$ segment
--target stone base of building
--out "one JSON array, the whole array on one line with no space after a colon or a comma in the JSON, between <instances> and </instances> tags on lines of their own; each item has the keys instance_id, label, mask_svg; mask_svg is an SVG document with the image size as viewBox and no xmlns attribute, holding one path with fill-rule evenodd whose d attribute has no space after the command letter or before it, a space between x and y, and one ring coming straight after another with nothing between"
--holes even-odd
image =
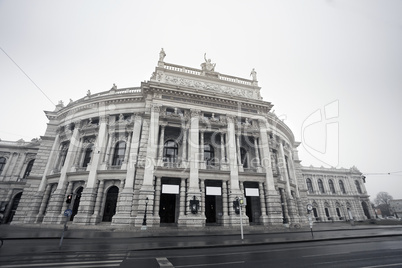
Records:
<instances>
[{"instance_id":1,"label":"stone base of building","mask_svg":"<svg viewBox=\"0 0 402 268\"><path fill-rule=\"evenodd\" d=\"M248 216L244 214L240 219L240 214L236 214L234 215L230 215L229 218L229 226L240 226L242 224L244 226L248 226L249 224L249 220Z\"/></svg>"},{"instance_id":2,"label":"stone base of building","mask_svg":"<svg viewBox=\"0 0 402 268\"><path fill-rule=\"evenodd\" d=\"M204 227L205 225L206 217L203 215L199 213L198 214L194 214L186 215L179 217L178 222L178 226L181 227Z\"/></svg>"},{"instance_id":3,"label":"stone base of building","mask_svg":"<svg viewBox=\"0 0 402 268\"><path fill-rule=\"evenodd\" d=\"M160 225L160 218L159 216L151 215L147 215L146 222L146 226L153 227L159 227ZM140 227L144 224L143 223L144 215L135 217L134 222L134 226L136 227Z\"/></svg>"},{"instance_id":4,"label":"stone base of building","mask_svg":"<svg viewBox=\"0 0 402 268\"><path fill-rule=\"evenodd\" d=\"M135 218L130 215L130 213L117 213L113 216L111 225L130 225L134 223L135 222ZM148 222L148 219L147 220Z\"/></svg>"}]
</instances>

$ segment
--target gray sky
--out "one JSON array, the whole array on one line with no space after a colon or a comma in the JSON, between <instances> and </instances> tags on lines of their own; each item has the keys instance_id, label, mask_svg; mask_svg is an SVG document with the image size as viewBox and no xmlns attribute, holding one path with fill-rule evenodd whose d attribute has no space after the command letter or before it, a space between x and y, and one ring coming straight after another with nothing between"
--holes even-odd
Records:
<instances>
[{"instance_id":1,"label":"gray sky","mask_svg":"<svg viewBox=\"0 0 402 268\"><path fill-rule=\"evenodd\" d=\"M395 198L402 199L402 151L401 140L402 88L402 1L334 1L157 1L8 1L0 0L0 47L5 51L0 51L0 139L5 140L29 140L44 134L47 120L42 110L53 110L56 103L62 99L66 105L70 98L76 100L84 96L89 89L93 93L110 89L114 82L118 88L139 86L141 81L149 79L157 63L159 51L163 47L166 52L165 62L198 68L203 61L204 52L216 65L215 70L221 73L249 79L251 69L255 67L263 99L273 103L275 112L292 130L297 140L304 142L299 147L299 155L303 165L349 167L355 166L367 176L366 187L373 199L379 191L387 191ZM13 61L31 78L31 82ZM45 93L40 91L33 82Z\"/></svg>"}]
</instances>

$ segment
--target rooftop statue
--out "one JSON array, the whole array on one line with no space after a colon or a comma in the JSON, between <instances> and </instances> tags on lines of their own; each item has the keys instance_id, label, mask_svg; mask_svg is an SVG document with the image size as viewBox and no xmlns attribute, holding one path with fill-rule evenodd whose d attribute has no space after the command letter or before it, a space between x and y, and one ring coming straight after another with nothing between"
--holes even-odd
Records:
<instances>
[{"instance_id":1,"label":"rooftop statue","mask_svg":"<svg viewBox=\"0 0 402 268\"><path fill-rule=\"evenodd\" d=\"M166 53L165 53L163 48L162 48L159 54L159 61L162 62L163 62L166 55Z\"/></svg>"},{"instance_id":2,"label":"rooftop statue","mask_svg":"<svg viewBox=\"0 0 402 268\"><path fill-rule=\"evenodd\" d=\"M255 81L257 81L257 73L254 68L253 68L250 74L251 77L252 75L252 80Z\"/></svg>"},{"instance_id":3,"label":"rooftop statue","mask_svg":"<svg viewBox=\"0 0 402 268\"><path fill-rule=\"evenodd\" d=\"M201 64L201 67L203 71L207 71L214 72L214 69L216 65L216 63L211 63L211 59L208 59L207 61L206 54L205 52L204 55L205 62Z\"/></svg>"}]
</instances>

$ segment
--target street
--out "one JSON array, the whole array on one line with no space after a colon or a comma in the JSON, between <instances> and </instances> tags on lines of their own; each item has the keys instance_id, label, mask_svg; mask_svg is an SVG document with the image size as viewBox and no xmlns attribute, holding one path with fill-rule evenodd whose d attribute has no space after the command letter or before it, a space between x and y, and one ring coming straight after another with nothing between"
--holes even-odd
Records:
<instances>
[{"instance_id":1,"label":"street","mask_svg":"<svg viewBox=\"0 0 402 268\"><path fill-rule=\"evenodd\" d=\"M389 227L385 228L336 229L315 231L313 239L307 230L294 232L253 233L249 232L245 234L245 240L241 240L239 234L227 233L212 233L191 235L191 232L174 234L175 233L157 234L147 236L143 233L121 232L99 232L78 230L69 232L60 250L58 237L52 236L58 232L50 232L42 231L36 234L29 233L35 237L24 238L20 231L15 233L14 238L6 238L4 245L0 250L0 267L8 268L27 267L232 267L329 267L402 267L402 228Z\"/></svg>"}]
</instances>

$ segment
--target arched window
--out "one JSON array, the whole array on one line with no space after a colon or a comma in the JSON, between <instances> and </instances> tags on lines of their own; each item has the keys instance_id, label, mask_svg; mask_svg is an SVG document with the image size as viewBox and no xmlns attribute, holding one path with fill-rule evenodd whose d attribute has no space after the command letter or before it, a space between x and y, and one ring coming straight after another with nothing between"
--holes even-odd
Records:
<instances>
[{"instance_id":1,"label":"arched window","mask_svg":"<svg viewBox=\"0 0 402 268\"><path fill-rule=\"evenodd\" d=\"M312 182L310 178L307 178L306 182L307 184L308 191L309 193L313 193L313 187Z\"/></svg>"},{"instance_id":2,"label":"arched window","mask_svg":"<svg viewBox=\"0 0 402 268\"><path fill-rule=\"evenodd\" d=\"M244 148L240 148L241 160L241 164L242 164L244 168L248 168L248 165L247 152Z\"/></svg>"},{"instance_id":3,"label":"arched window","mask_svg":"<svg viewBox=\"0 0 402 268\"><path fill-rule=\"evenodd\" d=\"M93 149L93 144L91 144L86 148L83 162L82 167L87 167L91 160ZM124 155L123 156L124 158Z\"/></svg>"},{"instance_id":4,"label":"arched window","mask_svg":"<svg viewBox=\"0 0 402 268\"><path fill-rule=\"evenodd\" d=\"M33 159L34 160L30 160L28 164L24 174L23 177L23 178L27 178L29 175L31 171L35 160Z\"/></svg>"},{"instance_id":5,"label":"arched window","mask_svg":"<svg viewBox=\"0 0 402 268\"><path fill-rule=\"evenodd\" d=\"M342 180L340 180L339 183L340 188L342 193L345 194L346 194L346 191Z\"/></svg>"},{"instance_id":6,"label":"arched window","mask_svg":"<svg viewBox=\"0 0 402 268\"><path fill-rule=\"evenodd\" d=\"M208 166L213 166L215 165L214 152L214 148L209 144L205 144L204 147L204 160Z\"/></svg>"},{"instance_id":7,"label":"arched window","mask_svg":"<svg viewBox=\"0 0 402 268\"><path fill-rule=\"evenodd\" d=\"M333 181L330 179L329 182L329 186L331 193L335 194L336 193L335 190Z\"/></svg>"},{"instance_id":8,"label":"arched window","mask_svg":"<svg viewBox=\"0 0 402 268\"><path fill-rule=\"evenodd\" d=\"M112 165L114 166L118 166L122 165L122 164L124 160L125 153L126 147L126 142L122 141L121 141L117 143L115 147L113 159Z\"/></svg>"},{"instance_id":9,"label":"arched window","mask_svg":"<svg viewBox=\"0 0 402 268\"><path fill-rule=\"evenodd\" d=\"M319 190L321 193L325 193L325 192L322 180L320 179L319 178L318 183Z\"/></svg>"},{"instance_id":10,"label":"arched window","mask_svg":"<svg viewBox=\"0 0 402 268\"><path fill-rule=\"evenodd\" d=\"M360 184L356 179L355 182L356 188L359 194L362 194L362 190L361 189Z\"/></svg>"},{"instance_id":11,"label":"arched window","mask_svg":"<svg viewBox=\"0 0 402 268\"><path fill-rule=\"evenodd\" d=\"M0 160L0 176L6 164L6 158L5 157L1 157Z\"/></svg>"},{"instance_id":12,"label":"arched window","mask_svg":"<svg viewBox=\"0 0 402 268\"><path fill-rule=\"evenodd\" d=\"M163 158L164 162L177 162L178 152L178 147L177 143L172 140L168 140L170 141L166 141L164 145Z\"/></svg>"}]
</instances>

